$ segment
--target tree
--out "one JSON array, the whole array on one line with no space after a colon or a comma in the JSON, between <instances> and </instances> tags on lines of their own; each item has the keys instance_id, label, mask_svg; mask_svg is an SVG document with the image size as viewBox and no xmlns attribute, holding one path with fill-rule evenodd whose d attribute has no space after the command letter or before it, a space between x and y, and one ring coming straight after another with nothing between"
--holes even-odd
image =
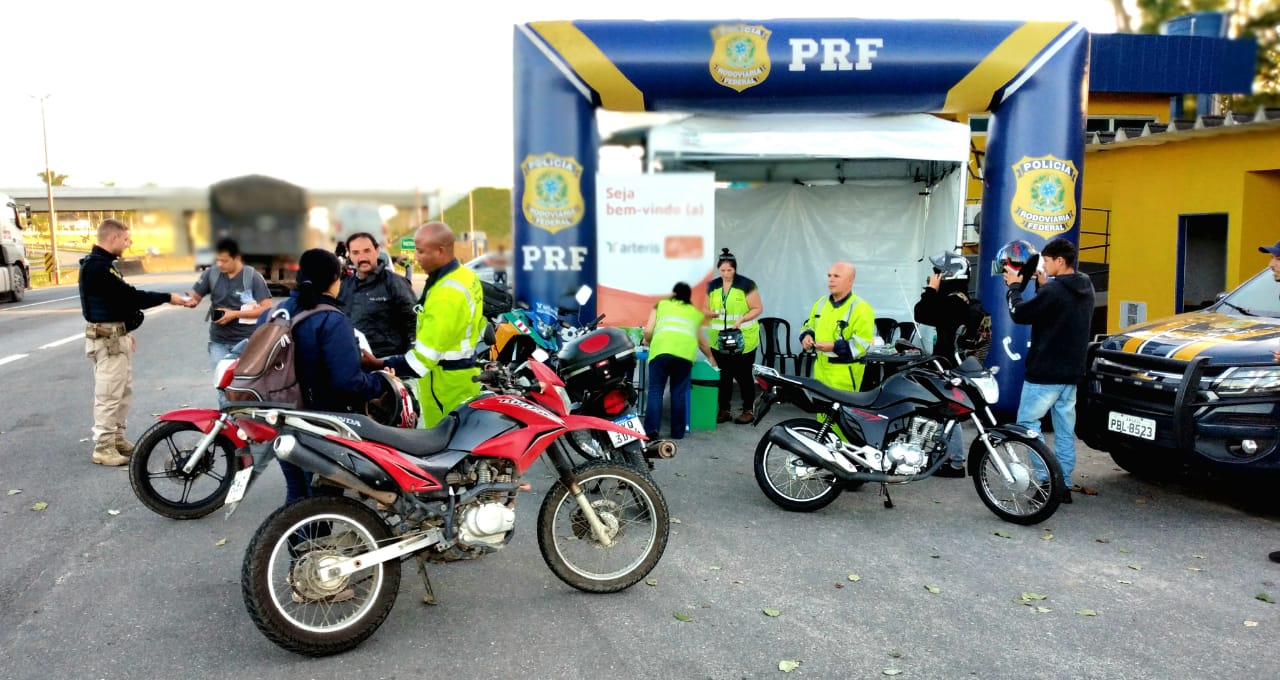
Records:
<instances>
[{"instance_id":1,"label":"tree","mask_svg":"<svg viewBox=\"0 0 1280 680\"><path fill-rule=\"evenodd\" d=\"M65 182L69 177L69 175L56 173L50 170L47 177L46 172L42 171L36 173L43 183L51 179L49 183L52 186L65 186Z\"/></svg>"}]
</instances>

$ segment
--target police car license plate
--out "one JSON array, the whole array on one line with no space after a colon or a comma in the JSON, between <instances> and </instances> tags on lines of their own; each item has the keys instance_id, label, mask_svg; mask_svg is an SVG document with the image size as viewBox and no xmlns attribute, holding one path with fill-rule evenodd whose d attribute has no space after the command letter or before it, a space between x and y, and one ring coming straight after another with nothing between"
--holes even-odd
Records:
<instances>
[{"instance_id":1,"label":"police car license plate","mask_svg":"<svg viewBox=\"0 0 1280 680\"><path fill-rule=\"evenodd\" d=\"M1148 440L1155 440L1155 420L1112 411L1108 418L1108 430Z\"/></svg>"},{"instance_id":2,"label":"police car license plate","mask_svg":"<svg viewBox=\"0 0 1280 680\"><path fill-rule=\"evenodd\" d=\"M253 472L253 467L251 466L238 471L235 476L223 505L229 505L238 502L243 499Z\"/></svg>"},{"instance_id":3,"label":"police car license plate","mask_svg":"<svg viewBox=\"0 0 1280 680\"><path fill-rule=\"evenodd\" d=\"M639 434L645 434L639 417L634 415L613 421L618 425L631 430ZM616 447L620 447L638 439L636 437L610 431L609 434L612 444Z\"/></svg>"}]
</instances>

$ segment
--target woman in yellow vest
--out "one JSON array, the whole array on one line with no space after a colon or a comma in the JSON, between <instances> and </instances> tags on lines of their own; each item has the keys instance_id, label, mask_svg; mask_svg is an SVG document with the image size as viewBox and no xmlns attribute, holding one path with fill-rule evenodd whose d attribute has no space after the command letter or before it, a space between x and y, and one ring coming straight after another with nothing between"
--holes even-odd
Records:
<instances>
[{"instance_id":1,"label":"woman in yellow vest","mask_svg":"<svg viewBox=\"0 0 1280 680\"><path fill-rule=\"evenodd\" d=\"M754 421L755 383L751 372L755 353L759 343L759 326L756 320L763 312L762 302L757 286L750 278L736 274L737 258L724 247L716 263L721 277L707 283L707 292L710 311L710 338L714 357L721 369L718 391L719 410L716 423L724 423L733 419L730 411L733 383L737 382L743 401L742 410L735 423L748 424ZM737 346L728 346L735 341Z\"/></svg>"},{"instance_id":2,"label":"woman in yellow vest","mask_svg":"<svg viewBox=\"0 0 1280 680\"><path fill-rule=\"evenodd\" d=\"M691 304L691 288L687 283L681 282L674 285L672 297L658 302L644 327L644 338L649 345L647 403L644 421L645 430L650 439L658 439L661 428L663 395L669 381L671 394L671 439L681 439L685 434L691 373L699 349L710 358L711 353L703 328L707 322L704 312ZM717 365L713 356L710 365Z\"/></svg>"}]
</instances>

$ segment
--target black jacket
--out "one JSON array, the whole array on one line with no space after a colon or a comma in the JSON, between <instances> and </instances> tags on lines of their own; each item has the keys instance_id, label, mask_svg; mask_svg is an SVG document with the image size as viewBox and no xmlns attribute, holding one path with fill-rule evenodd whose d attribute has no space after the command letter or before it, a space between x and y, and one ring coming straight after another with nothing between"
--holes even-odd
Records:
<instances>
[{"instance_id":1,"label":"black jacket","mask_svg":"<svg viewBox=\"0 0 1280 680\"><path fill-rule=\"evenodd\" d=\"M96 244L90 253L80 260L79 289L81 299L82 313L86 321L93 323L124 322L131 331L141 324L142 310L170 302L170 294L140 290L126 283L115 265L116 256Z\"/></svg>"},{"instance_id":2,"label":"black jacket","mask_svg":"<svg viewBox=\"0 0 1280 680\"><path fill-rule=\"evenodd\" d=\"M415 339L416 329L415 296L409 281L383 265L379 265L369 276L362 280L354 274L342 280L338 298L353 325L365 335L375 356L379 357L402 354L408 351Z\"/></svg>"},{"instance_id":3,"label":"black jacket","mask_svg":"<svg viewBox=\"0 0 1280 680\"><path fill-rule=\"evenodd\" d=\"M1052 278L1029 299L1022 300L1020 286L1011 286L1008 293L1009 308L1014 323L1031 325L1031 345L1028 351L1025 369L1025 380L1039 384L1076 385L1084 375L1091 321L1094 310L1094 291L1088 275L1076 272Z\"/></svg>"},{"instance_id":4,"label":"black jacket","mask_svg":"<svg viewBox=\"0 0 1280 680\"><path fill-rule=\"evenodd\" d=\"M938 291L926 286L914 309L914 319L916 323L931 326L938 332L933 351L934 355L947 358L948 362L955 363L957 329L966 322L969 310L969 299L965 293L968 283L965 279L955 281L943 281Z\"/></svg>"}]
</instances>

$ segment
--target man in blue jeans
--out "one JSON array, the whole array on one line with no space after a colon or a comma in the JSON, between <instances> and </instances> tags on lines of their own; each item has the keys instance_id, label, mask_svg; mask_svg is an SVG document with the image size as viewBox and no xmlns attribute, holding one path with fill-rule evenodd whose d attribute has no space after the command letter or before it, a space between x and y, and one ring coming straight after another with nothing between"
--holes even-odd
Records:
<instances>
[{"instance_id":1,"label":"man in blue jeans","mask_svg":"<svg viewBox=\"0 0 1280 680\"><path fill-rule=\"evenodd\" d=\"M1094 308L1094 291L1089 276L1076 272L1077 252L1075 245L1066 239L1056 238L1045 245L1040 257L1044 270L1021 272L1006 266L1004 277L1009 289L1006 297L1013 322L1031 326L1031 343L1026 357L1025 376L1017 417L1018 424L1039 433L1041 418L1051 413L1054 433L1054 453L1060 463L1066 488L1062 502L1071 503L1071 476L1075 466L1075 411L1077 386L1084 374L1091 321ZM1035 294L1024 299L1024 286L1032 280L1036 283ZM1023 267L1034 267L1033 261Z\"/></svg>"},{"instance_id":2,"label":"man in blue jeans","mask_svg":"<svg viewBox=\"0 0 1280 680\"><path fill-rule=\"evenodd\" d=\"M219 361L228 356L237 343L248 338L256 327L258 317L271 307L271 296L264 277L251 267L245 265L238 245L233 239L222 239L215 246L215 266L205 270L187 294L195 306L206 297L210 297L209 316L210 326L208 352L210 369L215 371ZM226 400L220 395L220 405L225 406Z\"/></svg>"}]
</instances>

